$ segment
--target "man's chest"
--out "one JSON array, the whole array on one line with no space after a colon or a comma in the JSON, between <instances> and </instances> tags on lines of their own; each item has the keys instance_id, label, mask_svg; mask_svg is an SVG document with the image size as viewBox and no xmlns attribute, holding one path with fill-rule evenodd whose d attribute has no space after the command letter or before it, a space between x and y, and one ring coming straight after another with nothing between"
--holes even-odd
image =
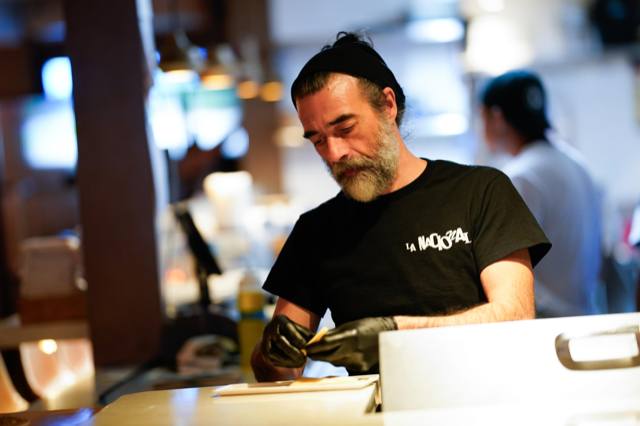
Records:
<instances>
[{"instance_id":1,"label":"man's chest","mask_svg":"<svg viewBox=\"0 0 640 426\"><path fill-rule=\"evenodd\" d=\"M332 226L320 234L319 246L322 247L318 257L332 265L358 269L364 263L375 262L383 265L390 263L435 262L446 259L452 260L460 254L471 251L474 239L474 229L473 218L468 207L463 204L442 202L432 203L427 200L420 203L409 203L399 204L372 211L356 211L334 219Z\"/></svg>"},{"instance_id":2,"label":"man's chest","mask_svg":"<svg viewBox=\"0 0 640 426\"><path fill-rule=\"evenodd\" d=\"M331 240L331 248L317 258L317 270L312 275L335 319L340 322L367 316L392 315L425 315L445 312L452 308L465 307L479 302L482 296L479 287L478 275L473 250L473 237L470 226L461 215L457 218L453 215L441 220L415 215L411 221L399 221L392 224L381 222L369 227L359 224L353 232L348 232L343 235L333 234Z\"/></svg>"},{"instance_id":3,"label":"man's chest","mask_svg":"<svg viewBox=\"0 0 640 426\"><path fill-rule=\"evenodd\" d=\"M432 292L440 293L450 291L452 282L475 282L477 273L473 249L473 224L466 209L454 209L446 205L433 206L423 205L418 208L414 205L378 211L368 214L353 215L335 223L329 232L322 233L313 262L316 267L315 278L326 291L334 295L349 294L354 298L363 297L372 294L386 294L400 292L414 295Z\"/></svg>"}]
</instances>

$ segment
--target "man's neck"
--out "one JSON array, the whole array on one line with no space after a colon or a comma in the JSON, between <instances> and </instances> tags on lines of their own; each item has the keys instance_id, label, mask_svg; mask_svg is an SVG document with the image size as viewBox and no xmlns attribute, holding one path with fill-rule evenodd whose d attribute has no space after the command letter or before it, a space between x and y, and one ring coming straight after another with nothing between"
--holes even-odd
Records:
<instances>
[{"instance_id":1,"label":"man's neck","mask_svg":"<svg viewBox=\"0 0 640 426\"><path fill-rule=\"evenodd\" d=\"M503 133L500 137L497 143L499 150L503 151L511 156L517 156L524 147L526 143L526 139L518 132L511 126L507 125Z\"/></svg>"},{"instance_id":2,"label":"man's neck","mask_svg":"<svg viewBox=\"0 0 640 426\"><path fill-rule=\"evenodd\" d=\"M407 149L403 142L400 142L400 149L397 176L388 193L396 191L411 183L423 173L427 166L427 161L416 156Z\"/></svg>"}]
</instances>

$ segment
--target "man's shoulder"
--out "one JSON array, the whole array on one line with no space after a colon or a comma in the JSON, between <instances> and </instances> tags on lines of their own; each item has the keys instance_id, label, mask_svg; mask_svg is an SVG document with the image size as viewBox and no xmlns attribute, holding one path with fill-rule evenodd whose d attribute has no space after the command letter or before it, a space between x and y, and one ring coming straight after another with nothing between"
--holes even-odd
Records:
<instances>
[{"instance_id":1,"label":"man's shoulder","mask_svg":"<svg viewBox=\"0 0 640 426\"><path fill-rule=\"evenodd\" d=\"M458 163L446 160L435 160L431 163L434 170L434 174L439 178L445 180L456 180L478 182L489 182L497 178L506 177L504 173L493 167L481 165L471 165Z\"/></svg>"},{"instance_id":2,"label":"man's shoulder","mask_svg":"<svg viewBox=\"0 0 640 426\"><path fill-rule=\"evenodd\" d=\"M516 157L504 167L504 172L514 181L522 181L545 188L559 182L591 182L591 176L583 159L575 149L564 143L538 143L520 155Z\"/></svg>"}]
</instances>

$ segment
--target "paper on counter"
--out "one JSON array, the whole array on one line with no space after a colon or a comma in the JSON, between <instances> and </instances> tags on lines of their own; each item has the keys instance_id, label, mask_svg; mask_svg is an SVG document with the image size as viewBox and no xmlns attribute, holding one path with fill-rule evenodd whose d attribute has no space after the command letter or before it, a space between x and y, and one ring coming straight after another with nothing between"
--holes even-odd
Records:
<instances>
[{"instance_id":1,"label":"paper on counter","mask_svg":"<svg viewBox=\"0 0 640 426\"><path fill-rule=\"evenodd\" d=\"M270 382L258 383L242 383L223 386L214 389L213 397L229 396L250 395L302 392L331 391L338 390L351 390L363 388L377 382L379 375L364 375L362 376L332 377L322 378L301 378L294 380Z\"/></svg>"}]
</instances>

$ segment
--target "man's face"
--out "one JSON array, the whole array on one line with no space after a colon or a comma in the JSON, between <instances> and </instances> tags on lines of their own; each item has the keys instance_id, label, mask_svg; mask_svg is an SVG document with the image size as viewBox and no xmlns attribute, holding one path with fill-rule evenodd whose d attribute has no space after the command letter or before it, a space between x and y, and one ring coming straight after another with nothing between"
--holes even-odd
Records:
<instances>
[{"instance_id":1,"label":"man's face","mask_svg":"<svg viewBox=\"0 0 640 426\"><path fill-rule=\"evenodd\" d=\"M341 73L331 77L322 90L297 100L297 111L306 136L311 142L344 192L353 199L364 202L370 201L389 190L397 175L399 152L399 146L395 136L396 132L393 118L374 109L363 95L356 78Z\"/></svg>"}]
</instances>

